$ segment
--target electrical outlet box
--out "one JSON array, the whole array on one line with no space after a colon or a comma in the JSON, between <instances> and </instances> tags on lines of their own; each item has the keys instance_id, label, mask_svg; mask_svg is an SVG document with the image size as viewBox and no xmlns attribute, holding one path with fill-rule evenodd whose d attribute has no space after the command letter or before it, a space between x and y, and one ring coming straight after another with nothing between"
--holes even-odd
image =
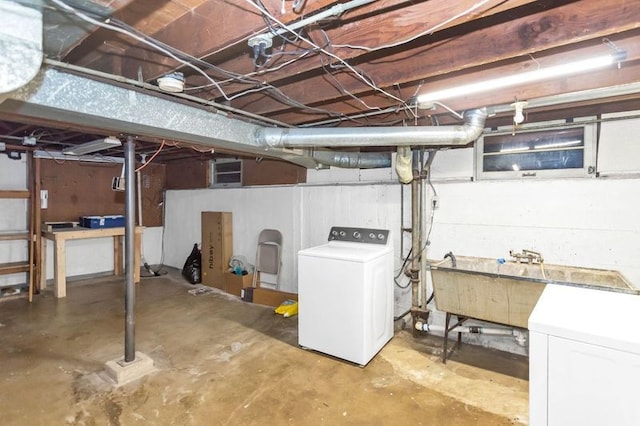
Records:
<instances>
[{"instance_id":1,"label":"electrical outlet box","mask_svg":"<svg viewBox=\"0 0 640 426\"><path fill-rule=\"evenodd\" d=\"M117 191L125 191L125 178L123 177L114 177L112 180L112 190Z\"/></svg>"},{"instance_id":2,"label":"electrical outlet box","mask_svg":"<svg viewBox=\"0 0 640 426\"><path fill-rule=\"evenodd\" d=\"M41 209L47 209L48 205L48 190L41 190L40 193L40 203Z\"/></svg>"}]
</instances>

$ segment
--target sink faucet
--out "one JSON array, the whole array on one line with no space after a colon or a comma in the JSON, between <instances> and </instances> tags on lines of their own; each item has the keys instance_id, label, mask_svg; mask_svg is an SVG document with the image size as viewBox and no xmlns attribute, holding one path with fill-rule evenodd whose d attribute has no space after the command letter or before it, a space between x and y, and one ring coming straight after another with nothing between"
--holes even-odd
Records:
<instances>
[{"instance_id":1,"label":"sink faucet","mask_svg":"<svg viewBox=\"0 0 640 426\"><path fill-rule=\"evenodd\" d=\"M517 263L521 263L524 261L529 264L536 263L542 264L544 261L543 257L541 253L530 250L523 249L521 253L514 252L512 249L509 253Z\"/></svg>"}]
</instances>

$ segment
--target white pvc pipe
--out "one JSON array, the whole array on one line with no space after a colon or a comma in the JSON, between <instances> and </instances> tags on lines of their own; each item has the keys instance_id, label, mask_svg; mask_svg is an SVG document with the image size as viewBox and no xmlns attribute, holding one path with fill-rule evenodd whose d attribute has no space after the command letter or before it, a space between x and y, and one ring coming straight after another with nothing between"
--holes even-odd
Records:
<instances>
[{"instance_id":1,"label":"white pvc pipe","mask_svg":"<svg viewBox=\"0 0 640 426\"><path fill-rule=\"evenodd\" d=\"M516 340L518 344L522 345L526 344L526 333L520 330L514 329L494 327L470 326L457 326L448 331L451 333L462 333L479 334L505 336L513 336ZM445 326L441 325L433 325L419 321L415 323L415 328L420 331L431 332L438 332L445 333Z\"/></svg>"}]
</instances>

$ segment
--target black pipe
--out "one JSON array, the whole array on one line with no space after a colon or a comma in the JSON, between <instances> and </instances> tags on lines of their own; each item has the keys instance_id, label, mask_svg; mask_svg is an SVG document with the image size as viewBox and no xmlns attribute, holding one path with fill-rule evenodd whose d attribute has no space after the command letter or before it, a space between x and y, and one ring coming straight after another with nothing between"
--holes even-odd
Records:
<instances>
[{"instance_id":1,"label":"black pipe","mask_svg":"<svg viewBox=\"0 0 640 426\"><path fill-rule=\"evenodd\" d=\"M454 253L453 255L452 251L451 251L444 255L444 257L445 259L449 257L451 259L452 263L452 267L455 268L457 267L457 263Z\"/></svg>"},{"instance_id":2,"label":"black pipe","mask_svg":"<svg viewBox=\"0 0 640 426\"><path fill-rule=\"evenodd\" d=\"M135 319L134 315L135 301L134 266L135 250L134 251L135 231L135 148L133 137L128 136L125 145L125 245L125 354L124 358L125 362L131 362L135 360Z\"/></svg>"}]
</instances>

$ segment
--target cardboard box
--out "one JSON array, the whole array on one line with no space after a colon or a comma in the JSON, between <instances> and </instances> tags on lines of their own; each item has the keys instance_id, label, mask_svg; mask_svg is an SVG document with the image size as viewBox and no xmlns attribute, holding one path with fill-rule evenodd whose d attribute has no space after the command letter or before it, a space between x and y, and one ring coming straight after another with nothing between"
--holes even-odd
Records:
<instances>
[{"instance_id":1,"label":"cardboard box","mask_svg":"<svg viewBox=\"0 0 640 426\"><path fill-rule=\"evenodd\" d=\"M201 269L202 275L202 284L218 288L224 290L225 282L225 275L228 268L228 262L233 253L232 236L232 214L229 212L201 212L201 223L202 237L201 241L202 261Z\"/></svg>"},{"instance_id":2,"label":"cardboard box","mask_svg":"<svg viewBox=\"0 0 640 426\"><path fill-rule=\"evenodd\" d=\"M235 295L240 297L243 288L252 286L253 274L243 275L237 275L228 271L224 276L225 287L224 289L227 293Z\"/></svg>"},{"instance_id":3,"label":"cardboard box","mask_svg":"<svg viewBox=\"0 0 640 426\"><path fill-rule=\"evenodd\" d=\"M298 295L293 293L289 293L280 291L262 288L253 288L252 299L253 303L271 306L276 307L286 300L298 300Z\"/></svg>"}]
</instances>

